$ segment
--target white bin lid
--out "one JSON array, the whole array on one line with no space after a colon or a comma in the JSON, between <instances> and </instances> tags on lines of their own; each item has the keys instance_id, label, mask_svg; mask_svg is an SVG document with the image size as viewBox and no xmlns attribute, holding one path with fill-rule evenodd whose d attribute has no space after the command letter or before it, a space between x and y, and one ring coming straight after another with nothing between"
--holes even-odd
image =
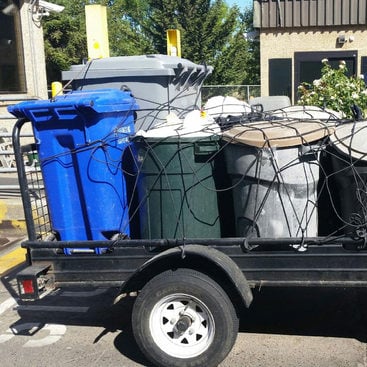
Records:
<instances>
[{"instance_id":1,"label":"white bin lid","mask_svg":"<svg viewBox=\"0 0 367 367\"><path fill-rule=\"evenodd\" d=\"M234 97L230 96L216 96L209 98L205 105L205 110L208 114L214 118L221 117L236 116L240 116L251 112L251 108L249 104Z\"/></svg>"},{"instance_id":2,"label":"white bin lid","mask_svg":"<svg viewBox=\"0 0 367 367\"><path fill-rule=\"evenodd\" d=\"M224 132L223 133L223 138L227 141L234 143L240 143L260 148L269 147L291 147L311 143L331 134L334 130L334 124L327 124L320 121L278 120L274 121L262 121L250 123L243 125L238 125Z\"/></svg>"},{"instance_id":3,"label":"white bin lid","mask_svg":"<svg viewBox=\"0 0 367 367\"><path fill-rule=\"evenodd\" d=\"M304 120L309 119L326 120L330 120L330 121L343 118L342 113L326 108L324 109L320 107L316 106L293 105L272 111L270 112L271 116L278 117L286 119L286 118L291 119L300 119Z\"/></svg>"},{"instance_id":4,"label":"white bin lid","mask_svg":"<svg viewBox=\"0 0 367 367\"><path fill-rule=\"evenodd\" d=\"M338 150L344 154L353 158L362 160L367 162L367 121L355 121L357 122L347 123L336 127L335 132L329 137L332 143Z\"/></svg>"},{"instance_id":5,"label":"white bin lid","mask_svg":"<svg viewBox=\"0 0 367 367\"><path fill-rule=\"evenodd\" d=\"M141 136L149 138L167 138L171 137L190 138L208 137L215 135L221 135L221 131L220 126L216 123L212 117L208 116L202 117L200 110L193 110L188 113L184 119L179 119L173 112L166 117L166 122L155 126L146 131L140 129L136 134L137 136Z\"/></svg>"}]
</instances>

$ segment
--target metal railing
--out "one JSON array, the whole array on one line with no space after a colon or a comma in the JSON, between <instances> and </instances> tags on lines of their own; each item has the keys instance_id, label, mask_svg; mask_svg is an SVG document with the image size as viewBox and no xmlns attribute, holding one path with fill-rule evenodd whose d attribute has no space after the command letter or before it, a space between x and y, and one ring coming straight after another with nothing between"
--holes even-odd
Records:
<instances>
[{"instance_id":1,"label":"metal railing","mask_svg":"<svg viewBox=\"0 0 367 367\"><path fill-rule=\"evenodd\" d=\"M237 98L241 100L248 101L252 97L259 97L261 93L260 89L260 85L203 85L202 90L201 97L204 104L210 97L217 96L232 96Z\"/></svg>"},{"instance_id":2,"label":"metal railing","mask_svg":"<svg viewBox=\"0 0 367 367\"><path fill-rule=\"evenodd\" d=\"M9 132L6 128L0 127L0 173L10 173L17 172L15 161L14 152L12 144L12 132ZM0 115L0 121L7 120L13 120L15 125L16 118L12 116L8 116ZM22 134L22 137L29 138L33 137L33 134L29 133L30 134ZM1 182L0 187L2 187Z\"/></svg>"},{"instance_id":3,"label":"metal railing","mask_svg":"<svg viewBox=\"0 0 367 367\"><path fill-rule=\"evenodd\" d=\"M9 177L15 177L14 175L17 171L15 160L15 156L12 141L12 128L15 124L17 120L14 116L9 113L4 113L0 113L0 174L4 179L0 181L0 193L2 197L4 195L9 196L18 195L20 189L19 185L15 179L6 179ZM13 96L0 96L0 102L2 107L6 107L13 104L27 100L35 100L40 98L34 97L17 96L11 95ZM21 138L27 138L29 139L33 137L33 133L23 133ZM6 175L11 174L13 175Z\"/></svg>"}]
</instances>

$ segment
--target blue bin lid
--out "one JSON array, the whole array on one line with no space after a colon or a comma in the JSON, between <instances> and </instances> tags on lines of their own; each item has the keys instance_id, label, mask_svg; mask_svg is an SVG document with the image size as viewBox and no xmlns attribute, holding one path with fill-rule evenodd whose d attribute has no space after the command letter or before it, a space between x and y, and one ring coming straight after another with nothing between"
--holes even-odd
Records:
<instances>
[{"instance_id":1,"label":"blue bin lid","mask_svg":"<svg viewBox=\"0 0 367 367\"><path fill-rule=\"evenodd\" d=\"M113 89L98 89L100 90L77 91L73 91L64 95L61 95L51 100L45 100L27 101L8 107L8 112L19 118L27 118L33 122L47 121L52 117L60 119L68 119L68 116L74 112L77 115L110 113L114 113L128 111L133 111L139 108L130 92Z\"/></svg>"}]
</instances>

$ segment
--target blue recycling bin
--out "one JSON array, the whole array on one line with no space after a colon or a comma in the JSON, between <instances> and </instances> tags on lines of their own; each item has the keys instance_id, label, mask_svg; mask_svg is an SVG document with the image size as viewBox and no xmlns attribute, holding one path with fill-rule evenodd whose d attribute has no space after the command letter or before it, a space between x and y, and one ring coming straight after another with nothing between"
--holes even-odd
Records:
<instances>
[{"instance_id":1,"label":"blue recycling bin","mask_svg":"<svg viewBox=\"0 0 367 367\"><path fill-rule=\"evenodd\" d=\"M49 209L52 226L59 239L64 241L87 240L102 240L111 239L116 234L130 235L126 187L122 167L122 155L129 144L129 136L134 133L134 111L139 108L129 92L112 89L102 89L100 90L74 91L51 100L24 102L9 107L8 111L17 117L26 117L32 122ZM66 249L66 253L71 253L74 249Z\"/></svg>"}]
</instances>

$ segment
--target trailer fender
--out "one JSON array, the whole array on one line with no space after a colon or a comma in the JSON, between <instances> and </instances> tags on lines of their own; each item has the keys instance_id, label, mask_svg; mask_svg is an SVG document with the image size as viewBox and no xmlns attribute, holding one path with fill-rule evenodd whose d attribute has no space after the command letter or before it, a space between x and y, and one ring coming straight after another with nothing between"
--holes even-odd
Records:
<instances>
[{"instance_id":1,"label":"trailer fender","mask_svg":"<svg viewBox=\"0 0 367 367\"><path fill-rule=\"evenodd\" d=\"M182 268L191 268L205 273L210 276L212 273L216 278L220 277L222 283L230 282L233 289L235 289L247 308L249 307L253 299L252 292L245 276L235 262L228 256L222 252L211 247L200 245L185 245L166 250L158 254L146 262L131 275L124 283L121 289L120 295L140 290L151 278L169 269ZM204 269L212 269L210 274Z\"/></svg>"}]
</instances>

